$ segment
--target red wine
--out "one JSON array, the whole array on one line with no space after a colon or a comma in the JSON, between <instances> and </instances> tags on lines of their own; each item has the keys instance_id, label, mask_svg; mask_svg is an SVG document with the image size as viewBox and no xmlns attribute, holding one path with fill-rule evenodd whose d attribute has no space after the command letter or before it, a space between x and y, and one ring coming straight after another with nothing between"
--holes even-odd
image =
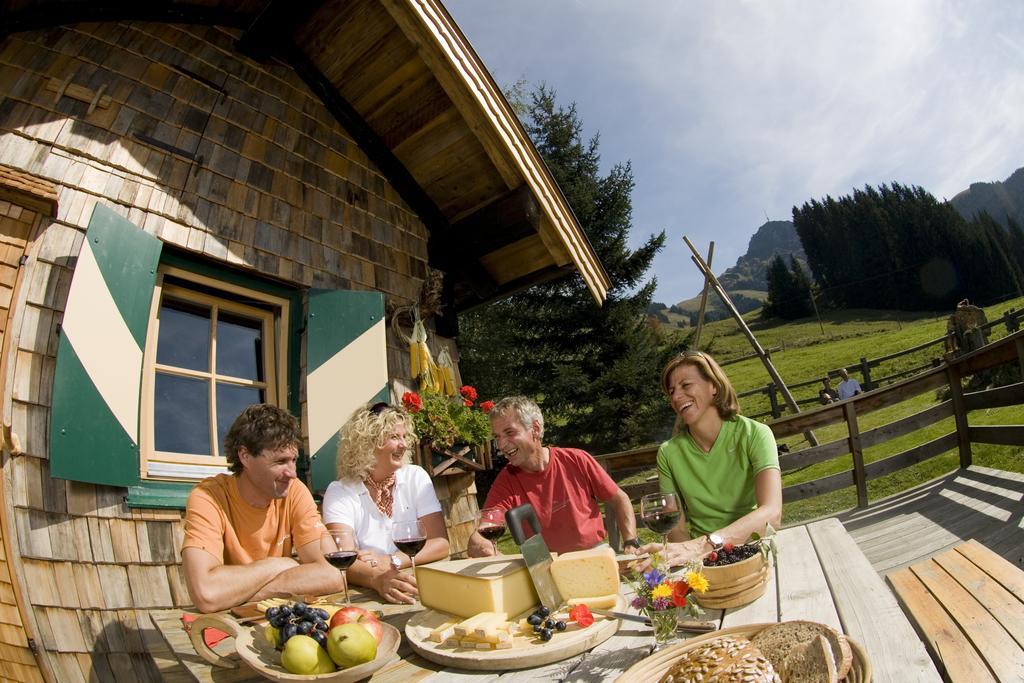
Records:
<instances>
[{"instance_id":1,"label":"red wine","mask_svg":"<svg viewBox=\"0 0 1024 683\"><path fill-rule=\"evenodd\" d=\"M480 535L489 541L494 542L504 534L506 530L506 526L502 525L500 526L490 526L477 528Z\"/></svg>"},{"instance_id":2,"label":"red wine","mask_svg":"<svg viewBox=\"0 0 1024 683\"><path fill-rule=\"evenodd\" d=\"M681 514L679 511L672 511L649 514L642 518L645 525L651 530L659 534L666 534L674 528L680 520Z\"/></svg>"},{"instance_id":3,"label":"red wine","mask_svg":"<svg viewBox=\"0 0 1024 683\"><path fill-rule=\"evenodd\" d=\"M424 546L426 542L426 538L420 538L416 539L409 539L395 540L395 544L398 549L410 557L415 556Z\"/></svg>"},{"instance_id":4,"label":"red wine","mask_svg":"<svg viewBox=\"0 0 1024 683\"><path fill-rule=\"evenodd\" d=\"M324 554L326 561L334 567L340 570L344 570L350 567L354 562L357 555L357 551L336 551Z\"/></svg>"}]
</instances>

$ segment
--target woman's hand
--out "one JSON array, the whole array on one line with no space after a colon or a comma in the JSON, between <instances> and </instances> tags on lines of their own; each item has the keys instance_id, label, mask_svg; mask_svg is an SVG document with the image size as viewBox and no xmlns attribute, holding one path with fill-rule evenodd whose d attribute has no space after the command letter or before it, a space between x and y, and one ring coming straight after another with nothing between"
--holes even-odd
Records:
<instances>
[{"instance_id":1,"label":"woman's hand","mask_svg":"<svg viewBox=\"0 0 1024 683\"><path fill-rule=\"evenodd\" d=\"M365 562L372 570L376 571L385 569L391 566L391 556L386 554L370 550L360 550L357 554L357 561Z\"/></svg>"},{"instance_id":2,"label":"woman's hand","mask_svg":"<svg viewBox=\"0 0 1024 683\"><path fill-rule=\"evenodd\" d=\"M391 603L400 603L411 604L415 602L415 598L418 594L415 578L411 573L406 573L389 566L389 570L375 576L372 582L373 587L384 600Z\"/></svg>"},{"instance_id":3,"label":"woman's hand","mask_svg":"<svg viewBox=\"0 0 1024 683\"><path fill-rule=\"evenodd\" d=\"M662 562L670 567L681 566L702 558L705 554L705 537L679 542L669 542L664 546L659 543L651 543L641 547L639 551L651 554L658 553ZM652 558L647 558L641 567L642 571L648 569L652 564Z\"/></svg>"}]
</instances>

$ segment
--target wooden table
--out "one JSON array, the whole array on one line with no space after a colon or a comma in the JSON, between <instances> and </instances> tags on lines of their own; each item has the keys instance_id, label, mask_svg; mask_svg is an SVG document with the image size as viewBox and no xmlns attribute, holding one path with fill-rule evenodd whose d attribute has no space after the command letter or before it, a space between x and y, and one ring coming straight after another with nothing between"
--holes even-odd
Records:
<instances>
[{"instance_id":1,"label":"wooden table","mask_svg":"<svg viewBox=\"0 0 1024 683\"><path fill-rule=\"evenodd\" d=\"M779 531L779 569L771 568L771 586L759 600L738 609L709 610L706 616L723 628L745 624L803 619L826 623L853 637L864 646L872 663L875 681L899 683L941 680L925 648L889 590L837 519L831 519ZM403 642L396 659L373 676L373 682L445 681L456 680L471 683L499 680L503 683L543 680L568 681L611 681L650 653L653 637L650 628L635 622L623 622L617 634L588 652L553 664L519 671L486 673L452 670L422 659ZM152 619L177 657L198 681L263 680L247 671L216 671L196 654L181 626L180 611L155 612ZM385 620L404 632L404 625L415 608L379 604L363 591L353 591L353 601L385 611Z\"/></svg>"},{"instance_id":2,"label":"wooden table","mask_svg":"<svg viewBox=\"0 0 1024 683\"><path fill-rule=\"evenodd\" d=\"M968 681L975 683L1024 681L1024 572L976 541L972 540L925 561L891 573L888 578L901 602L907 607L935 660L951 682Z\"/></svg>"}]
</instances>

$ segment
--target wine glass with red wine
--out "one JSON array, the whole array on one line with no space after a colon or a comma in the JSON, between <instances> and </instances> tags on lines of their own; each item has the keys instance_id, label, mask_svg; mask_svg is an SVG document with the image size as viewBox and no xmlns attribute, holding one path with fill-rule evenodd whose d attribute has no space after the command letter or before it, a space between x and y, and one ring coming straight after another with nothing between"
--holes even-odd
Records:
<instances>
[{"instance_id":1,"label":"wine glass with red wine","mask_svg":"<svg viewBox=\"0 0 1024 683\"><path fill-rule=\"evenodd\" d=\"M342 572L345 601L346 607L351 605L347 588L347 577L346 570L355 562L358 552L355 536L353 530L349 528L340 528L338 529L330 529L321 537L321 549L327 562Z\"/></svg>"},{"instance_id":2,"label":"wine glass with red wine","mask_svg":"<svg viewBox=\"0 0 1024 683\"><path fill-rule=\"evenodd\" d=\"M641 500L641 519L650 530L662 536L663 547L667 545L667 535L678 523L681 517L681 508L676 494L663 492L644 495Z\"/></svg>"},{"instance_id":3,"label":"wine glass with red wine","mask_svg":"<svg viewBox=\"0 0 1024 683\"><path fill-rule=\"evenodd\" d=\"M494 556L498 554L496 542L506 531L505 512L503 508L497 507L483 509L480 514L480 520L477 531L487 540L491 542L494 552Z\"/></svg>"},{"instance_id":4,"label":"wine glass with red wine","mask_svg":"<svg viewBox=\"0 0 1024 683\"><path fill-rule=\"evenodd\" d=\"M398 550L410 557L412 569L415 575L415 557L423 548L427 540L423 523L417 519L398 521L394 522L392 530L393 541Z\"/></svg>"}]
</instances>

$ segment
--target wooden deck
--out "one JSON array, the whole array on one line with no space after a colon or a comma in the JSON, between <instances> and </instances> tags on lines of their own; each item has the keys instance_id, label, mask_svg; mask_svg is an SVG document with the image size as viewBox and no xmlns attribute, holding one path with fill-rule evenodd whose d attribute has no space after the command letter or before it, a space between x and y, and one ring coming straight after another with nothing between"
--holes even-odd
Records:
<instances>
[{"instance_id":1,"label":"wooden deck","mask_svg":"<svg viewBox=\"0 0 1024 683\"><path fill-rule=\"evenodd\" d=\"M995 469L972 466L875 503L867 508L836 515L878 573L884 575L893 570L919 562L973 538L1017 567L1024 568L1024 475Z\"/></svg>"}]
</instances>

